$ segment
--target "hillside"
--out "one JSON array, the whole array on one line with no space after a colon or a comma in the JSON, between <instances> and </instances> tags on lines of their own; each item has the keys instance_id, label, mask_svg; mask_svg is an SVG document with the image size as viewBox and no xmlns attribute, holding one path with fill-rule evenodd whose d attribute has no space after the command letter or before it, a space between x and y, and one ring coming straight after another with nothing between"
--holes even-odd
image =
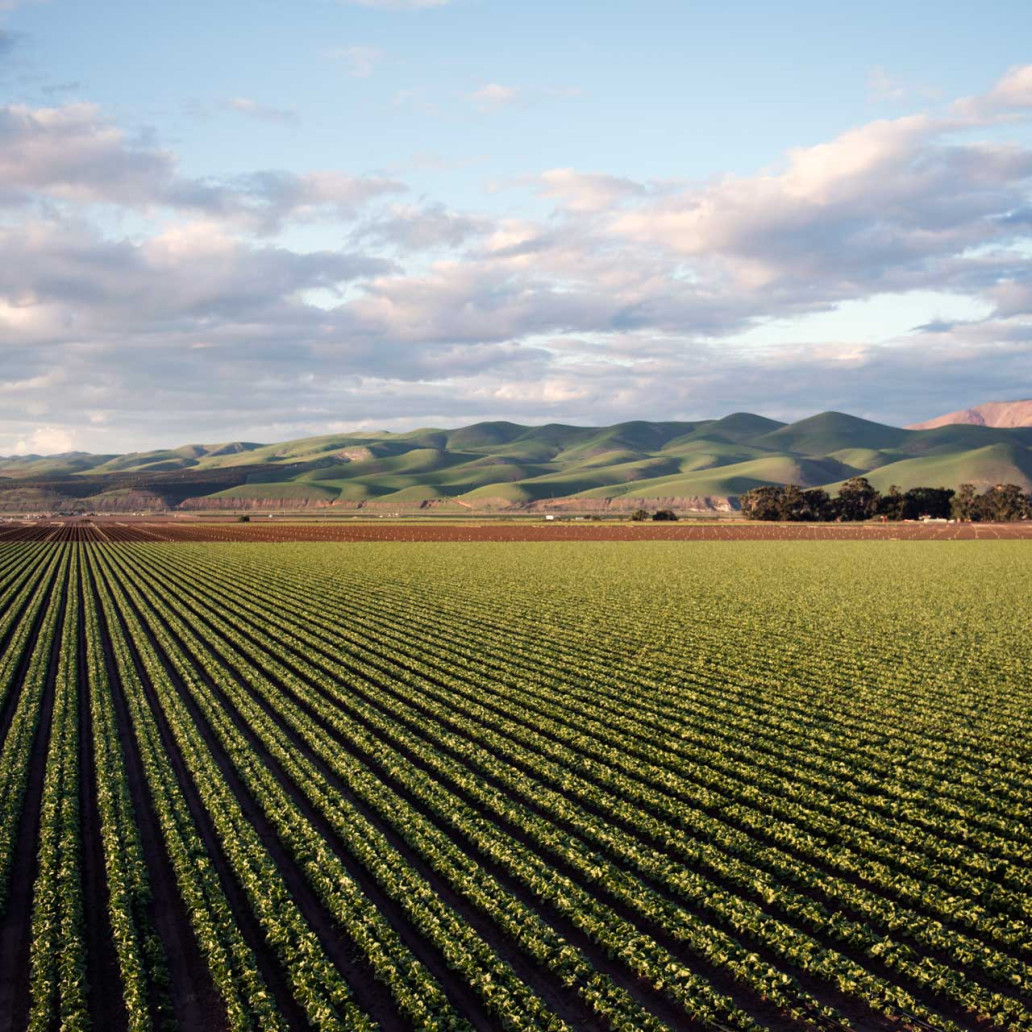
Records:
<instances>
[{"instance_id":1,"label":"hillside","mask_svg":"<svg viewBox=\"0 0 1032 1032\"><path fill-rule=\"evenodd\" d=\"M690 510L732 510L743 492L760 485L793 483L834 488L850 476L867 475L877 487L956 486L967 480L980 487L1010 481L1032 490L1032 428L1003 429L973 424L947 425L925 430L899 429L833 411L788 424L746 413L696 422L628 422L606 427L581 427L559 424L534 427L505 422L486 422L454 429L425 428L404 433L362 432L307 438L274 444L234 442L116 455L67 454L0 459L0 509L10 512L47 510L124 511L161 508L241 510L360 509L382 512L432 508L446 510L629 510L644 505Z\"/></svg>"},{"instance_id":2,"label":"hillside","mask_svg":"<svg viewBox=\"0 0 1032 1032\"><path fill-rule=\"evenodd\" d=\"M1005 402L991 402L953 412L919 423L909 425L907 429L933 429L941 426L962 424L1002 428L1032 427L1032 399Z\"/></svg>"}]
</instances>

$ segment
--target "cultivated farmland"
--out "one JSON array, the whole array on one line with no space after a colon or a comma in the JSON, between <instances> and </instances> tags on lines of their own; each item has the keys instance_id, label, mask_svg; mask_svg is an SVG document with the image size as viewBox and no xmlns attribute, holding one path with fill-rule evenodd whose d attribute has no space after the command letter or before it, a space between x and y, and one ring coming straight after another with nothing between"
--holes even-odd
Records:
<instances>
[{"instance_id":1,"label":"cultivated farmland","mask_svg":"<svg viewBox=\"0 0 1032 1032\"><path fill-rule=\"evenodd\" d=\"M1026 541L752 541L196 542L154 539L126 524L126 532L57 526L0 541L0 1029L147 1029L705 1030L1032 1030L1032 649L1032 561Z\"/></svg>"}]
</instances>

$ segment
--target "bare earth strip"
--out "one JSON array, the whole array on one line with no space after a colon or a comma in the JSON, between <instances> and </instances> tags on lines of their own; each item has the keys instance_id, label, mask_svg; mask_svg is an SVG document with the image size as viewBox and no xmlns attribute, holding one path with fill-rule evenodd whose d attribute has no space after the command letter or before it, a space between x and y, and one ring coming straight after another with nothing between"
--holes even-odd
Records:
<instances>
[{"instance_id":1,"label":"bare earth strip","mask_svg":"<svg viewBox=\"0 0 1032 1032\"><path fill-rule=\"evenodd\" d=\"M1017 540L1032 539L1032 522L1000 523L907 523L819 524L742 522L604 523L577 520L549 522L509 522L491 521L435 522L425 521L311 522L280 520L245 523L211 520L120 519L52 521L10 525L0 530L3 541L106 541L118 543L147 542L402 542L638 541L653 540L686 541L870 541Z\"/></svg>"}]
</instances>

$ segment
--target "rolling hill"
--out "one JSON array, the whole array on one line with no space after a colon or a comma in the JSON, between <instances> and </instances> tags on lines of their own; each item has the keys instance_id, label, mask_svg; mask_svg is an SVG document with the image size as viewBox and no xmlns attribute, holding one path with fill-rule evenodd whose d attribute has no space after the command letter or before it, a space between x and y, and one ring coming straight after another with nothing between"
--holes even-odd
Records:
<instances>
[{"instance_id":1,"label":"rolling hill","mask_svg":"<svg viewBox=\"0 0 1032 1032\"><path fill-rule=\"evenodd\" d=\"M837 412L825 412L788 425L746 412L699 422L628 422L606 427L526 426L498 420L454 429L426 428L403 433L361 432L306 438L275 444L232 442L117 455L70 454L0 458L0 508L7 512L165 509L228 510L366 509L378 512L420 509L622 511L645 505L688 510L729 510L743 492L760 485L793 483L834 489L850 476L865 475L878 487L957 486L967 480L980 487L1007 481L1032 490L1032 427L998 428L968 422L918 430L895 428Z\"/></svg>"}]
</instances>

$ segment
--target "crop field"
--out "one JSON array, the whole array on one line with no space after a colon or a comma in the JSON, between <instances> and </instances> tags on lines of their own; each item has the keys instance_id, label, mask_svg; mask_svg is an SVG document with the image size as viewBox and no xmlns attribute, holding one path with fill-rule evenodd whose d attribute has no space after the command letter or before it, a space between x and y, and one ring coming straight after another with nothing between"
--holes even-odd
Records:
<instances>
[{"instance_id":1,"label":"crop field","mask_svg":"<svg viewBox=\"0 0 1032 1032\"><path fill-rule=\"evenodd\" d=\"M260 519L245 523L224 519L172 519L100 517L96 519L22 520L0 524L0 543L33 541L129 543L152 542L374 542L681 541L901 541L1032 540L1032 522L984 523L980 522L800 523L754 522L742 519L654 522L568 520L481 520L474 517L451 521L415 518L395 520L370 518L332 520Z\"/></svg>"},{"instance_id":2,"label":"crop field","mask_svg":"<svg viewBox=\"0 0 1032 1032\"><path fill-rule=\"evenodd\" d=\"M195 543L56 524L30 541L0 532L0 1030L351 1029L752 1032L789 1029L966 1032L1032 1029L1032 555L1025 541L655 541Z\"/></svg>"}]
</instances>

